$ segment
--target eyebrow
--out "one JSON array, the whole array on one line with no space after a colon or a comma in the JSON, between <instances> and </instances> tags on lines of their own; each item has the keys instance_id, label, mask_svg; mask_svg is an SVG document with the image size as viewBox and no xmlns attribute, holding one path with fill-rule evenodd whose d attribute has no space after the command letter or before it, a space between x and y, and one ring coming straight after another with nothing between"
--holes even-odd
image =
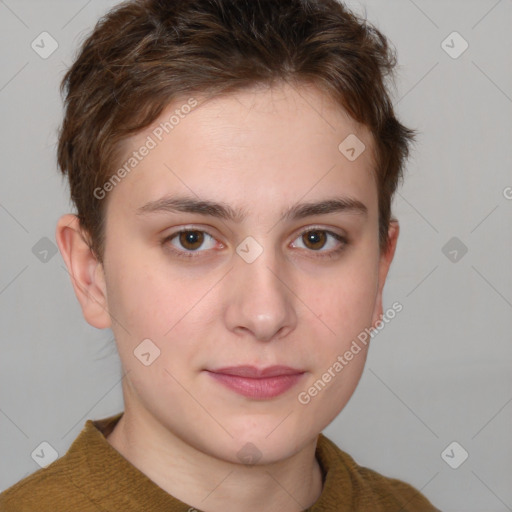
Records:
<instances>
[{"instance_id":1,"label":"eyebrow","mask_svg":"<svg viewBox=\"0 0 512 512\"><path fill-rule=\"evenodd\" d=\"M166 196L147 203L136 210L136 215L143 215L157 213L175 213L179 212L192 213L214 217L239 223L245 219L247 215L246 211L242 209L235 209L225 203L198 199L187 196ZM345 213L362 215L366 217L369 209L359 200L349 197L338 197L315 202L298 203L281 212L281 220L294 220L316 215L323 215L335 213Z\"/></svg>"}]
</instances>

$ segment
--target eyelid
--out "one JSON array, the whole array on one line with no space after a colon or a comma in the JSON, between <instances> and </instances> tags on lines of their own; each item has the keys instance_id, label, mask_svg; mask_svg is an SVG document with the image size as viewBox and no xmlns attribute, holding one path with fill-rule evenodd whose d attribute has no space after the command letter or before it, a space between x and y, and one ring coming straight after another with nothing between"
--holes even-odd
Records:
<instances>
[{"instance_id":1,"label":"eyelid","mask_svg":"<svg viewBox=\"0 0 512 512\"><path fill-rule=\"evenodd\" d=\"M317 230L318 231L324 231L330 234L332 234L344 239L348 241L348 237L349 236L344 233L339 233L334 229L340 229L338 228L328 227L320 225L313 225L309 226L305 227L307 228L302 228L294 235L295 237L294 239L298 236L308 232Z\"/></svg>"}]
</instances>

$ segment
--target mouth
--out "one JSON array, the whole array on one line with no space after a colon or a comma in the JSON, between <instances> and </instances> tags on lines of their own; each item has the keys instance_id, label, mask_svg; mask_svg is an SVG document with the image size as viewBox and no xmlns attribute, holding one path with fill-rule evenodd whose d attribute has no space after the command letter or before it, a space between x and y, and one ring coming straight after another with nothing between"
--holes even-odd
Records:
<instances>
[{"instance_id":1,"label":"mouth","mask_svg":"<svg viewBox=\"0 0 512 512\"><path fill-rule=\"evenodd\" d=\"M304 375L306 371L298 369L280 365L260 369L253 366L244 366L228 367L211 370L205 370L215 381L237 393L249 398L258 399L270 399L279 396L298 384Z\"/></svg>"}]
</instances>

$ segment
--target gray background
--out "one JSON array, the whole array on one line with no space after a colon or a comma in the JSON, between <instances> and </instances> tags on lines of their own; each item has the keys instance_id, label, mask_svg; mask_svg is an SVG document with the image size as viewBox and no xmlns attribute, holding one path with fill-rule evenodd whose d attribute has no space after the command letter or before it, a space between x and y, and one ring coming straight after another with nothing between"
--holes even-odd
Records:
<instances>
[{"instance_id":1,"label":"gray background","mask_svg":"<svg viewBox=\"0 0 512 512\"><path fill-rule=\"evenodd\" d=\"M405 309L374 339L361 384L346 408L324 432L363 465L413 484L444 512L512 511L512 346L511 342L512 307L511 258L512 239L512 112L512 0L349 2L357 12L364 12L395 43L399 59L395 103L402 121L422 132L408 166L405 184L396 196L394 211L401 223L401 236L385 290L385 310L397 299ZM114 1L0 0L0 96L1 120L0 227L3 241L0 256L0 314L1 336L0 381L0 491L39 468L30 453L45 440L63 455L88 418L98 419L123 410L119 366L110 330L98 330L85 323L60 254L40 252L54 243L55 224L60 215L71 210L67 187L57 172L55 154L56 135L63 111L57 86L81 39ZM43 30L49 32L60 46L44 60L30 46ZM455 440L470 456L458 469L452 469L440 455ZM452 58L462 47L458 38L443 42L455 30L470 44L458 58ZM441 249L454 236L457 256ZM461 447L449 452L452 462L460 458ZM463 256L461 243L469 250Z\"/></svg>"}]
</instances>

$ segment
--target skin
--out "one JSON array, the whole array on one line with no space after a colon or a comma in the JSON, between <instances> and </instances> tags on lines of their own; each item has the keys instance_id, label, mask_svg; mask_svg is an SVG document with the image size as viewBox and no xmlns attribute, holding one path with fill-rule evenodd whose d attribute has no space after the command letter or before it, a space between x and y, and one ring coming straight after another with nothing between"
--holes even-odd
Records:
<instances>
[{"instance_id":1,"label":"skin","mask_svg":"<svg viewBox=\"0 0 512 512\"><path fill-rule=\"evenodd\" d=\"M89 250L75 215L64 215L58 222L56 238L87 322L98 328L112 328L125 374L123 381L125 413L107 441L160 487L182 501L204 511L300 511L313 504L322 492L321 469L314 455L318 434L341 412L355 390L365 364L367 348L363 348L308 404L299 403L298 394L311 386L348 349L357 335L377 322L383 313L382 292L398 239L398 221L389 224L390 243L386 252L379 252L377 190L373 174L372 135L315 87L282 85L254 88L200 102L108 195L104 261L101 265ZM305 371L298 385L275 398L262 400L244 397L218 383L204 370L244 364L265 367L279 363ZM136 208L169 194L182 194L224 203L247 213L239 223L196 213L166 212L137 215ZM281 220L280 211L298 202L311 202L347 196L359 200L367 207L367 216L350 210L293 220ZM125 142L126 156L142 145L153 128L187 100L175 101L154 124ZM367 149L352 163L339 152L338 145L351 133L365 143ZM135 348L147 337L160 349L160 356L146 367L134 355ZM249 235L264 249L254 262L248 263L235 252L238 245ZM203 244L189 245L178 237L161 244L162 240L184 227L205 233ZM249 442L256 446L262 457L252 466L245 465L236 454ZM307 231L322 230L327 239L308 243ZM183 253L195 251L196 258L177 257L170 248ZM345 246L324 230L347 237ZM321 258L330 251L334 258Z\"/></svg>"}]
</instances>

